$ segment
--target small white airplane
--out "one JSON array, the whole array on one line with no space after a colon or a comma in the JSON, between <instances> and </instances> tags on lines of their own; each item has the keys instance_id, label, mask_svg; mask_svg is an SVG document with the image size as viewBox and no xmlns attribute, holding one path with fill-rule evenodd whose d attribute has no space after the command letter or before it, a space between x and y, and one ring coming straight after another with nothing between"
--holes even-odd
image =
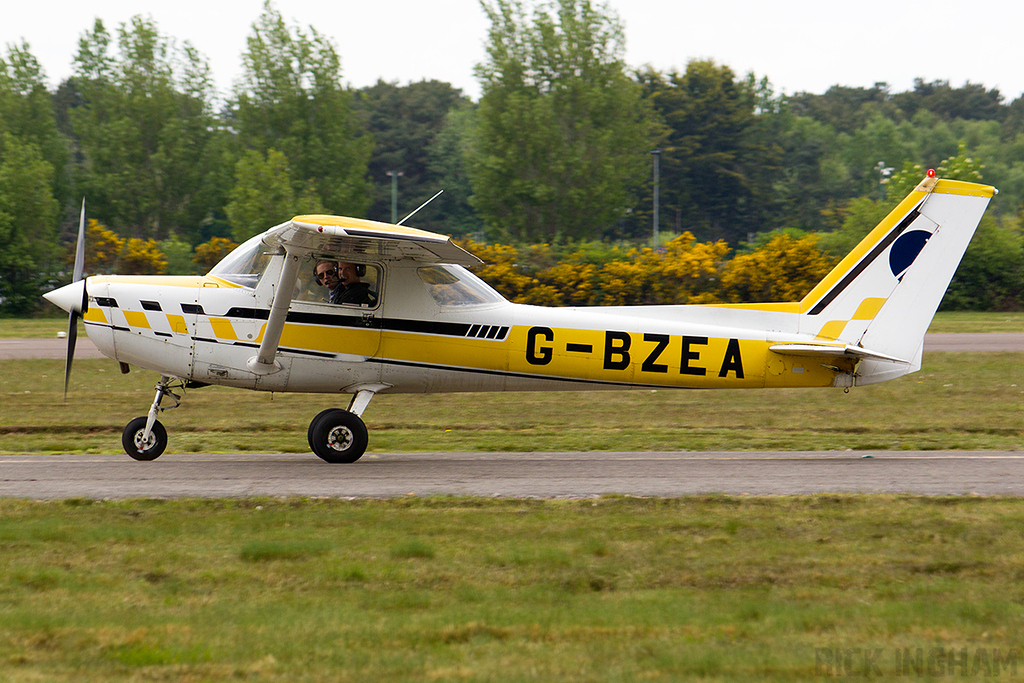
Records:
<instances>
[{"instance_id":1,"label":"small white airplane","mask_svg":"<svg viewBox=\"0 0 1024 683\"><path fill-rule=\"evenodd\" d=\"M165 450L168 436L157 415L181 402L172 390L216 384L269 392L309 392L351 395L347 409L327 408L311 420L307 436L312 451L328 463L355 462L365 451L369 436L361 416L376 393L576 390L646 388L850 387L886 381L920 370L924 334L996 188L938 178L932 172L799 303L545 308L511 303L465 268L482 262L444 236L408 227L335 216L298 216L240 245L205 276L92 276L82 280L84 206L73 282L44 296L70 313L65 394L80 316L91 340L125 372L133 365L161 374L149 413L128 422L121 443L135 460L154 460ZM315 272L338 268L358 271L365 295L358 304L334 303Z\"/></svg>"}]
</instances>

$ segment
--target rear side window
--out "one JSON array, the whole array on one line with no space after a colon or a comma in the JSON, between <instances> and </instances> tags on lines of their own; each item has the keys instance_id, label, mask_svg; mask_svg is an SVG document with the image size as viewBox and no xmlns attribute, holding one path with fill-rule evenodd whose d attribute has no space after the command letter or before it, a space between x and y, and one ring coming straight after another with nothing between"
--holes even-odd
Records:
<instances>
[{"instance_id":1,"label":"rear side window","mask_svg":"<svg viewBox=\"0 0 1024 683\"><path fill-rule=\"evenodd\" d=\"M487 284L467 270L458 265L447 265L443 266L430 266L417 269L417 274L426 287L428 292L435 302L443 306L463 306L503 302L504 298Z\"/></svg>"}]
</instances>

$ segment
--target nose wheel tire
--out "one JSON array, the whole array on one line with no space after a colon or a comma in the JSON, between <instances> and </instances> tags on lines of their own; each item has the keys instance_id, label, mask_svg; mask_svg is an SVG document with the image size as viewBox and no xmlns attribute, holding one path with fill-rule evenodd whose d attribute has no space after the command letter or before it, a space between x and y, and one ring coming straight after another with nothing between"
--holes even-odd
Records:
<instances>
[{"instance_id":1,"label":"nose wheel tire","mask_svg":"<svg viewBox=\"0 0 1024 683\"><path fill-rule=\"evenodd\" d=\"M368 443L368 433L365 425L358 415L340 409L330 409L320 413L310 424L309 437L313 452L328 463L352 463L358 460L365 451Z\"/></svg>"},{"instance_id":2,"label":"nose wheel tire","mask_svg":"<svg viewBox=\"0 0 1024 683\"><path fill-rule=\"evenodd\" d=\"M135 460L142 461L150 461L155 459L163 453L167 445L167 432L159 421L154 422L148 439L144 441L143 437L147 421L146 415L131 420L122 432L122 445L126 453Z\"/></svg>"}]
</instances>

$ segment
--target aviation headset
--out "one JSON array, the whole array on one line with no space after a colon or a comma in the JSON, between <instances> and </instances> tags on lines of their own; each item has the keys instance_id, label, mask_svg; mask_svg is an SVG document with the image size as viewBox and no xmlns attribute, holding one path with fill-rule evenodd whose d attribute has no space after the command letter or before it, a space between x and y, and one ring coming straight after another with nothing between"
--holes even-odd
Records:
<instances>
[{"instance_id":1,"label":"aviation headset","mask_svg":"<svg viewBox=\"0 0 1024 683\"><path fill-rule=\"evenodd\" d=\"M319 284L320 280L320 277L325 273L330 271L319 274L316 272L319 265L326 263L330 263L336 276L338 273L338 262L326 259L320 259L315 262L313 270L314 278ZM356 275L363 278L366 274L366 264L356 263L354 265Z\"/></svg>"}]
</instances>

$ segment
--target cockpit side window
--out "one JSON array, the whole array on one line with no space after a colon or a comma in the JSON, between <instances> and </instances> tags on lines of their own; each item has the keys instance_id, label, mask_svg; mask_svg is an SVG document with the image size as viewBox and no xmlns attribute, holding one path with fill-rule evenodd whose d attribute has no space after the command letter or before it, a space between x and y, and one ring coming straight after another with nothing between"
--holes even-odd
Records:
<instances>
[{"instance_id":1,"label":"cockpit side window","mask_svg":"<svg viewBox=\"0 0 1024 683\"><path fill-rule=\"evenodd\" d=\"M325 303L346 307L367 309L374 308L380 303L381 285L383 277L383 270L381 266L369 263L347 264L352 272L347 272L345 278L350 282L346 288L340 281L346 262L337 260L337 256L325 258L310 256L300 269L294 296L294 300ZM332 271L333 278L318 277L316 271Z\"/></svg>"}]
</instances>

